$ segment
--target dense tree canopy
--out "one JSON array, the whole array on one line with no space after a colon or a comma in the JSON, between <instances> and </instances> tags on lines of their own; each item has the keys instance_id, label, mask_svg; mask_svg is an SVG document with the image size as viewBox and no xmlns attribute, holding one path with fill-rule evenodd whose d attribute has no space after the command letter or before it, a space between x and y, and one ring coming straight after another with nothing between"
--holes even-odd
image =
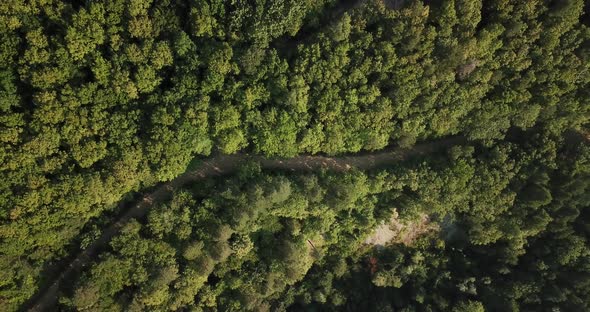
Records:
<instances>
[{"instance_id":1,"label":"dense tree canopy","mask_svg":"<svg viewBox=\"0 0 590 312\"><path fill-rule=\"evenodd\" d=\"M465 261L465 282L489 247L497 252L498 263L488 265L489 281L506 284L511 294L486 289L486 297L465 296L463 301L446 303L422 294L421 303L463 311L479 310L500 298L534 309L544 301L580 303L579 290L561 294L553 287L576 267L587 267L586 219L584 149L565 152L564 132L587 130L590 111L590 34L587 7L582 0L555 1L455 0L432 1L258 0L254 1L192 0L2 1L0 5L0 285L0 306L14 311L44 283L44 270L81 247L108 220L126 195L178 177L193 160L216 154L248 152L274 157L321 153L331 155L378 150L390 145L411 147L414 143L452 135L464 135L477 149L472 153L459 149L438 168L408 169L404 182L384 182L367 173L301 178L264 176L251 189L237 183L218 194L178 193L165 207L156 208L147 223L141 220L129 225L66 300L63 306L94 307L98 299L102 305L146 309L150 306L179 307L194 304L193 295L205 291L199 300L225 309L275 304L279 293L307 298L298 304L345 302L347 294L309 293L302 275L324 265L331 249L343 252L347 247L359 273L363 256L349 246L388 215L378 205L403 206L399 214L408 218L422 214L448 216L450 224L461 224L461 254L451 256L452 269L435 266L454 277L457 261ZM247 287L231 277L259 262L264 264ZM560 253L564 258L534 262L550 253L545 249L566 244L577 250ZM401 285L393 264L375 287ZM416 259L444 252L425 243ZM269 247L274 234L281 239L274 256L260 250ZM534 263L539 281L521 279ZM216 238L200 227L225 228ZM325 236L338 224L337 237ZM105 278L103 272L116 272L121 276ZM509 133L525 136L506 139ZM222 263L226 271L213 271ZM464 287L480 283L469 280ZM213 273L217 281L205 279Z\"/></svg>"},{"instance_id":2,"label":"dense tree canopy","mask_svg":"<svg viewBox=\"0 0 590 312\"><path fill-rule=\"evenodd\" d=\"M424 236L410 245L393 243L382 249L366 249L345 255L337 253L324 265L311 270L304 280L294 287L295 305L303 310L338 310L346 307L353 310L402 311L428 310L439 311L587 311L590 307L590 284L588 279L590 258L588 220L590 185L589 151L587 142L569 142L558 144L557 150L546 146L549 140L537 137L529 144L501 144L485 151L490 156L470 158L465 155L453 156L457 175L434 180L449 182L462 188L440 187L441 195L449 191L461 198L458 206L443 199L450 213L442 220L439 235ZM423 196L414 196L412 201L430 208L430 202ZM337 265L343 261L342 256L350 267L343 276ZM466 162L471 170L458 169L457 164ZM329 287L323 286L326 275L332 279ZM313 296L318 290L322 293L321 297Z\"/></svg>"},{"instance_id":3,"label":"dense tree canopy","mask_svg":"<svg viewBox=\"0 0 590 312\"><path fill-rule=\"evenodd\" d=\"M263 173L251 165L236 178L207 181L177 192L169 201L152 210L144 222L131 222L75 285L65 293L62 304L80 310L174 310L184 307L230 311L257 310L337 310L347 307L352 310L415 309L470 311L554 308L583 311L588 309L590 288L588 281L590 254L586 219L590 187L589 147L580 142L553 141L557 147L547 149L547 135L531 135L526 143L516 139L491 146L457 146L448 150L446 156L418 159L390 168L367 173L351 172L343 174L325 173L311 175ZM378 223L391 219L392 214L399 214L401 222L409 222L426 213L438 226L432 231L404 243L394 241L381 248L372 248L364 242Z\"/></svg>"}]
</instances>

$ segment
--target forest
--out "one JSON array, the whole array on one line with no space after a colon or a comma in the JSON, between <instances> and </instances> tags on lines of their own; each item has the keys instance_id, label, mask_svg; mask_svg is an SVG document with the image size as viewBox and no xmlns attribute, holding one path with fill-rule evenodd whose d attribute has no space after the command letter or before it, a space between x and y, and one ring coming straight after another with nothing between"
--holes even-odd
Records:
<instances>
[{"instance_id":1,"label":"forest","mask_svg":"<svg viewBox=\"0 0 590 312\"><path fill-rule=\"evenodd\" d=\"M532 143L502 142L491 147L455 146L439 156L412 160L395 166L366 173L355 171L342 174L326 173L313 174L263 173L255 162L244 166L235 178L208 180L178 191L166 202L152 209L145 220L128 224L75 286L65 291L60 301L64 306L80 310L128 311L175 310L187 306L224 311L266 310L325 311L346 308L356 311L415 311L483 311L484 306L496 311L526 310L539 311L545 308L560 307L567 311L587 311L590 307L590 256L585 239L589 232L590 215L586 209L589 202L590 149L581 142L564 142L554 149L545 149L545 137L537 136ZM439 225L414 241L395 242L382 248L372 248L363 242L378 222L389 219L395 211L403 222L416 221L421 214L431 215L431 222Z\"/></svg>"},{"instance_id":2,"label":"forest","mask_svg":"<svg viewBox=\"0 0 590 312\"><path fill-rule=\"evenodd\" d=\"M35 310L53 285L51 311L590 311L590 3L580 0L250 0L3 0L0 9L0 311ZM306 157L336 162L355 155L371 156L400 150L412 155L377 166L327 167L304 171ZM197 180L181 183L186 175L203 168L215 157L243 157L231 172L214 166ZM120 221L139 201L167 185L173 185L162 198L145 203L145 213ZM81 253L96 245L96 251L58 284L53 284ZM268 169L264 161L278 163L291 159L303 159L298 168ZM397 226L393 238L377 244L374 239L381 228ZM433 151L421 152L420 144L455 139ZM105 235L114 223L118 231Z\"/></svg>"}]
</instances>

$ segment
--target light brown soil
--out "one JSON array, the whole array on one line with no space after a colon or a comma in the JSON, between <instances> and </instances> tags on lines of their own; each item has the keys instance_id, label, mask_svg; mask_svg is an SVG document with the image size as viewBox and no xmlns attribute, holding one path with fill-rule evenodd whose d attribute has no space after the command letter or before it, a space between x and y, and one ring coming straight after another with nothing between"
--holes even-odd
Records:
<instances>
[{"instance_id":1,"label":"light brown soil","mask_svg":"<svg viewBox=\"0 0 590 312\"><path fill-rule=\"evenodd\" d=\"M199 168L185 173L173 180L162 184L151 193L144 196L142 200L130 208L117 220L102 232L100 237L77 255L74 259L50 285L41 288L37 294L24 306L32 306L31 311L48 311L56 303L61 283L71 280L75 276L85 267L90 264L100 249L107 245L110 241L131 219L142 218L153 204L164 199L177 189L188 183L202 179L231 174L237 170L241 165L250 160L259 162L264 170L278 170L298 172L312 172L322 170L328 170L338 172L344 172L352 169L367 170L386 166L414 156L424 155L437 151L441 148L459 144L466 140L461 137L452 137L416 145L412 149L392 148L376 152L351 156L336 157L316 156L299 156L288 159L271 159L260 156L250 156L241 154L217 156L202 163Z\"/></svg>"},{"instance_id":2,"label":"light brown soil","mask_svg":"<svg viewBox=\"0 0 590 312\"><path fill-rule=\"evenodd\" d=\"M418 220L407 222L403 222L399 220L397 212L396 211L388 223L379 225L374 231L372 235L365 240L365 244L368 244L378 246L384 246L390 243L401 243L407 246L409 246L419 237L428 233L434 232L439 230L438 224L432 223L427 215L421 215Z\"/></svg>"}]
</instances>

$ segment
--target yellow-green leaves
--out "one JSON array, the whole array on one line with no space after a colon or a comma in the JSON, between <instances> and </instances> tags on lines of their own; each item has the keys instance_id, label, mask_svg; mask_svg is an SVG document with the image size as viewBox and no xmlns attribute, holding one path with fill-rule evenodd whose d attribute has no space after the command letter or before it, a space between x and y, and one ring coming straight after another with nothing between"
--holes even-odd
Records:
<instances>
[{"instance_id":1,"label":"yellow-green leaves","mask_svg":"<svg viewBox=\"0 0 590 312\"><path fill-rule=\"evenodd\" d=\"M82 9L72 17L72 25L68 27L67 33L65 39L67 43L67 47L70 54L74 61L78 61L88 54L105 41L105 35L104 28L105 16L104 8L100 3L90 5L90 10Z\"/></svg>"}]
</instances>

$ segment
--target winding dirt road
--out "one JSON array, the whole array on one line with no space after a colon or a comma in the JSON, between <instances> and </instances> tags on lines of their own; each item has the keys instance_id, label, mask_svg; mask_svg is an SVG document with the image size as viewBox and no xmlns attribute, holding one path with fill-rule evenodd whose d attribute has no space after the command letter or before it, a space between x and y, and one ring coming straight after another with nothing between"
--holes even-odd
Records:
<instances>
[{"instance_id":1,"label":"winding dirt road","mask_svg":"<svg viewBox=\"0 0 590 312\"><path fill-rule=\"evenodd\" d=\"M70 281L85 267L90 264L100 249L106 246L111 240L130 220L143 217L155 203L164 199L177 189L189 183L203 179L231 174L247 161L254 161L259 162L263 170L276 170L292 172L314 172L320 170L343 172L353 169L366 170L387 166L412 157L429 154L437 151L442 148L464 143L465 139L461 137L451 137L416 145L410 149L394 148L387 149L372 153L368 153L351 156L334 157L318 156L299 156L288 159L271 159L261 156L252 156L240 154L218 156L203 162L198 168L183 174L171 181L162 184L136 204L131 206L120 218L107 228L103 230L102 235L94 242L79 253L76 257L51 284L41 288L38 292L29 302L30 311L48 311L54 306L58 298L58 292L62 283Z\"/></svg>"}]
</instances>

